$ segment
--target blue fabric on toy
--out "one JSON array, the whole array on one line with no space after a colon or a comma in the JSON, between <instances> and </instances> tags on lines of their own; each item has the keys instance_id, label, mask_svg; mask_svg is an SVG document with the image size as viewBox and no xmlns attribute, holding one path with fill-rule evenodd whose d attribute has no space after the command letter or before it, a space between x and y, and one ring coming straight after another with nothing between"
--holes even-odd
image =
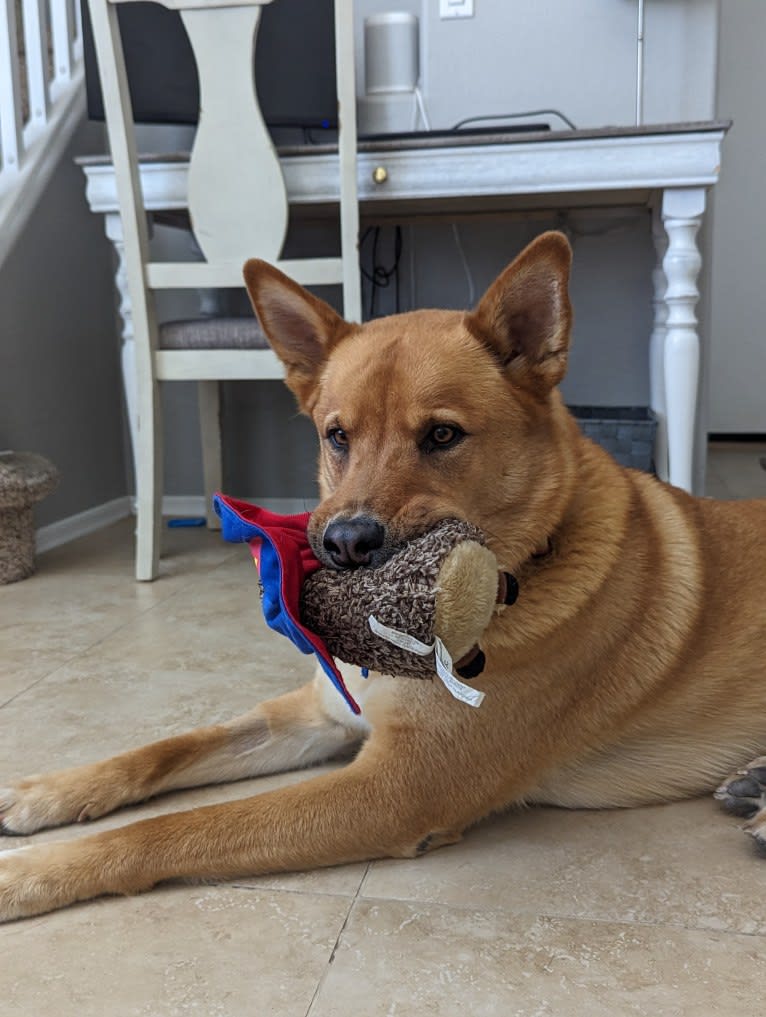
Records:
<instances>
[{"instance_id":1,"label":"blue fabric on toy","mask_svg":"<svg viewBox=\"0 0 766 1017\"><path fill-rule=\"evenodd\" d=\"M223 538L229 542L248 543L260 576L264 617L269 627L287 637L305 654L314 653L323 669L355 714L361 713L360 708L349 692L333 658L322 639L303 625L300 620L300 596L303 583L311 574L322 566L311 550L307 536L307 527L310 513L295 515L279 515L249 503L217 493L213 498L214 509L221 519Z\"/></svg>"}]
</instances>

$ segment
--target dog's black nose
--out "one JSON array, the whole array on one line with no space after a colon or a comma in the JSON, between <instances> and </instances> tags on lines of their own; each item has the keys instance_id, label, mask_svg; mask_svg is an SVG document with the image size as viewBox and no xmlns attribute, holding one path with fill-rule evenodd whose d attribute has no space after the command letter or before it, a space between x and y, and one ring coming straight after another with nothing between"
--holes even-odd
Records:
<instances>
[{"instance_id":1,"label":"dog's black nose","mask_svg":"<svg viewBox=\"0 0 766 1017\"><path fill-rule=\"evenodd\" d=\"M351 518L341 518L329 523L324 533L323 544L332 561L338 568L351 569L370 563L373 552L382 547L385 535L384 527L373 519L365 516L358 516Z\"/></svg>"}]
</instances>

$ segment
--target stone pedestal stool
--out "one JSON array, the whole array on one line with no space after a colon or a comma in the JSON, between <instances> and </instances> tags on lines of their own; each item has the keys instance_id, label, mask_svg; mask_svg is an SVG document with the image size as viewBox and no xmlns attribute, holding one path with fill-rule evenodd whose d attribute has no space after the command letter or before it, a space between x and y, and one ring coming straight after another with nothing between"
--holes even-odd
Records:
<instances>
[{"instance_id":1,"label":"stone pedestal stool","mask_svg":"<svg viewBox=\"0 0 766 1017\"><path fill-rule=\"evenodd\" d=\"M0 584L6 584L26 578L35 571L35 536L32 506L46 496L58 485L59 472L52 463L40 455L23 452L0 452Z\"/></svg>"}]
</instances>

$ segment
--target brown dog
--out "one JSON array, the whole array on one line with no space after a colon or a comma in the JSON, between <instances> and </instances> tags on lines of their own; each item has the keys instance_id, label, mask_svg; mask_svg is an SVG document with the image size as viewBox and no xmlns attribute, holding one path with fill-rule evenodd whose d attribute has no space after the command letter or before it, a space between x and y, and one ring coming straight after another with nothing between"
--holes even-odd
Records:
<instances>
[{"instance_id":1,"label":"brown dog","mask_svg":"<svg viewBox=\"0 0 766 1017\"><path fill-rule=\"evenodd\" d=\"M155 818L73 841L32 846L0 855L0 915L6 919L42 912L100 894L138 892L173 877L228 877L313 867L385 856L411 856L458 839L466 828L491 812L522 801L605 808L661 801L705 792L766 748L766 502L721 503L692 498L643 474L623 469L583 437L555 390L566 369L571 317L567 288L571 251L562 235L546 233L505 269L472 313L418 311L359 326L344 322L329 307L264 263L249 262L244 273L257 314L287 370L287 382L320 433L322 502L312 518L311 537L316 553L337 568L383 559L391 547L446 517L465 518L483 529L499 562L520 577L519 603L494 621L485 640L487 666L478 683L488 698L478 711L456 702L439 683L347 676L364 714L355 719L324 679L271 701L236 720L142 748L101 763L21 781L0 795L3 828L20 834L96 816L165 791L284 770L362 747L346 767L290 787L236 802ZM717 791L728 807L753 816L750 831L766 845L766 758Z\"/></svg>"}]
</instances>

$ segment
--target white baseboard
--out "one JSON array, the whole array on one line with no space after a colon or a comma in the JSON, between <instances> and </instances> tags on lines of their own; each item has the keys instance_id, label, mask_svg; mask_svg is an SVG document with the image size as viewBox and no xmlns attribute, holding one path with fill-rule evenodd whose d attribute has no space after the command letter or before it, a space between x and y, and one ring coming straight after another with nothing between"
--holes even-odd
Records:
<instances>
[{"instance_id":1,"label":"white baseboard","mask_svg":"<svg viewBox=\"0 0 766 1017\"><path fill-rule=\"evenodd\" d=\"M201 495L172 496L164 495L162 505L163 517L206 517L206 498ZM135 499L133 499L133 510L135 513Z\"/></svg>"},{"instance_id":2,"label":"white baseboard","mask_svg":"<svg viewBox=\"0 0 766 1017\"><path fill-rule=\"evenodd\" d=\"M41 553L103 528L131 514L131 500L127 495L99 505L37 529L36 534L36 551Z\"/></svg>"},{"instance_id":3,"label":"white baseboard","mask_svg":"<svg viewBox=\"0 0 766 1017\"><path fill-rule=\"evenodd\" d=\"M101 529L135 513L134 499L129 496L124 496L39 528L36 532L36 551L41 553ZM205 517L206 499L201 495L183 496L164 496L163 501L163 516L168 517ZM316 499L288 498L246 498L273 512L284 514L297 514L312 510L316 504Z\"/></svg>"}]
</instances>

